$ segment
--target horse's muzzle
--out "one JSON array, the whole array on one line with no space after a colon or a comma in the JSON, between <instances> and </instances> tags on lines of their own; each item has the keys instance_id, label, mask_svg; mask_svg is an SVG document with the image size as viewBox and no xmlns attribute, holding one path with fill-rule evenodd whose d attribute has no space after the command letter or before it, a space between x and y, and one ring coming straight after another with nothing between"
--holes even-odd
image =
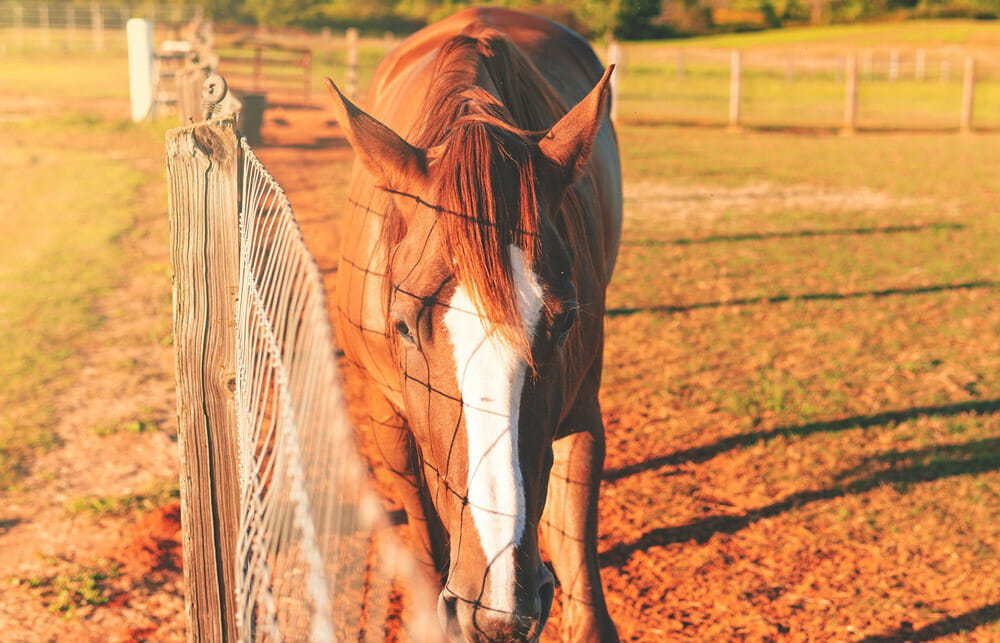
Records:
<instances>
[{"instance_id":1,"label":"horse's muzzle","mask_svg":"<svg viewBox=\"0 0 1000 643\"><path fill-rule=\"evenodd\" d=\"M546 567L541 564L534 587L534 591L526 592L518 591L515 595L515 607L513 611L501 610L458 596L446 588L439 594L438 609L439 620L451 643L471 642L475 643L537 641L546 624L552 606L554 590L554 579Z\"/></svg>"}]
</instances>

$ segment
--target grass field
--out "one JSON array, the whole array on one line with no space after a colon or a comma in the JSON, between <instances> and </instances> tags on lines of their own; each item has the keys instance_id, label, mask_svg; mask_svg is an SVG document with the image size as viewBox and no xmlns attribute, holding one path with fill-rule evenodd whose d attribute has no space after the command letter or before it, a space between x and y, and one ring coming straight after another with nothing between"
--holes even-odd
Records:
<instances>
[{"instance_id":1,"label":"grass field","mask_svg":"<svg viewBox=\"0 0 1000 643\"><path fill-rule=\"evenodd\" d=\"M690 83L701 83L686 98L669 101L671 67L659 44L630 45L632 66L622 82L624 124L619 130L625 178L626 223L619 263L608 299L606 366L602 402L609 434L599 551L611 609L625 640L985 641L1000 638L1000 292L999 134L869 132L850 137L752 129L736 136L719 128L652 125L644 121L716 120L724 118L726 77L692 68ZM0 58L0 82L24 77L43 106L63 105L63 115L37 117L19 99L0 109L13 123L0 124L1 186L9 197L0 202L0 362L4 485L36 475L31 464L49 443L54 401L69 385L92 328L117 324L94 307L138 262L127 242L149 204L140 196L161 183L163 123L136 126L87 110L124 91L115 58L45 60L46 82L32 81L20 58ZM885 42L995 46L994 26L948 22L949 29L869 26L720 38L712 46L774 47L810 44ZM802 80L793 94L776 74L747 80L748 120L765 125L836 125L840 107L835 78ZM936 86L914 83L879 84L885 96L867 107L869 123L892 122L897 110L921 126L944 122L952 98L925 98L926 115L913 116L914 97ZM160 342L169 326L169 305L148 310L149 342ZM87 507L131 507L129 498L85 496ZM343 181L341 164L322 180ZM320 219L323 213L297 209L299 217ZM316 167L301 168L314 183Z\"/></svg>"},{"instance_id":2,"label":"grass field","mask_svg":"<svg viewBox=\"0 0 1000 643\"><path fill-rule=\"evenodd\" d=\"M5 126L0 152L5 171L0 176L0 190L9 195L0 206L0 335L0 376L5 382L0 398L3 414L0 423L0 484L7 486L16 480L32 450L51 444L50 424L53 401L73 372L75 354L86 347L89 332L105 321L94 311L93 302L114 287L128 258L120 246L135 221L138 190L154 176L130 163L125 151L161 134L162 127L108 122L97 117L75 114L59 119Z\"/></svg>"},{"instance_id":3,"label":"grass field","mask_svg":"<svg viewBox=\"0 0 1000 643\"><path fill-rule=\"evenodd\" d=\"M1000 25L977 22L916 21L901 23L801 28L670 41L631 43L625 46L626 61L621 80L620 117L634 123L678 123L721 124L727 121L729 94L729 49L742 51L744 75L742 121L750 127L838 128L843 121L845 56L857 55L859 70L858 126L871 129L957 129L961 104L964 59L968 54L977 57L977 83L974 107L975 121L980 128L1000 128L1000 68L994 64L1000 47ZM898 81L887 81L892 51L899 54ZM916 50L924 49L923 80L916 80ZM864 51L871 52L870 68L865 68Z\"/></svg>"}]
</instances>

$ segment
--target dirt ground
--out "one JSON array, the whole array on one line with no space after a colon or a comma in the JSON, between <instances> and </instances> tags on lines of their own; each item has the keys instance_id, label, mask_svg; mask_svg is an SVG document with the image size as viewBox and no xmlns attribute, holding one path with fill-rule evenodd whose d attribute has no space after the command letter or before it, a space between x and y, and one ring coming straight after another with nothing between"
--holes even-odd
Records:
<instances>
[{"instance_id":1,"label":"dirt ground","mask_svg":"<svg viewBox=\"0 0 1000 643\"><path fill-rule=\"evenodd\" d=\"M679 357L651 365L644 357L653 346L679 345L687 340L680 328L697 327L719 311L694 307L678 312L654 332L626 312L612 319L606 384L602 397L609 438L601 517L600 561L610 609L624 640L869 641L1000 640L1000 576L994 502L966 503L962 515L923 513L898 484L946 479L950 473L912 473L909 461L865 461L867 425L924 422L915 409L786 427L764 413L749 430L715 405L698 399L690 390L646 391L617 384L683 368ZM164 320L149 318L149 300L170 291L163 275L140 271L102 304L125 321L101 327L77 383L57 408L59 443L33 467L39 474L11 498L0 527L0 567L11 581L0 585L0 639L14 641L175 641L184 638L183 586L180 568L178 506L171 502L152 511L100 517L66 511L67 498L133 492L177 470L171 348L150 340L149 330ZM324 110L270 110L257 154L286 190L330 291L335 283L340 208L352 155ZM124 417L138 409L151 409L160 431L96 436L92 426L110 414ZM104 605L77 604L69 614L51 609L68 584L79 591L85 569L111 599ZM166 221L147 221L132 243L150 261L167 262ZM772 325L790 355L801 337L781 323L782 308L796 302L782 303L753 313L748 323ZM977 478L949 486L924 485L923 497L993 493ZM968 399L943 410L954 418L996 412L996 404ZM996 477L996 460L962 452L951 460ZM700 378L706 388L717 386L724 368L707 352ZM666 199L685 199L676 189L648 185L626 192L633 204L662 189ZM833 435L835 441L812 449L806 440L812 435ZM838 195L791 194L795 198L838 200ZM972 291L953 294L974 299L991 294ZM558 609L546 636L558 630ZM745 189L727 196L747 200ZM863 194L875 205L882 196ZM817 510L833 502L836 512ZM905 538L891 527L905 525Z\"/></svg>"}]
</instances>

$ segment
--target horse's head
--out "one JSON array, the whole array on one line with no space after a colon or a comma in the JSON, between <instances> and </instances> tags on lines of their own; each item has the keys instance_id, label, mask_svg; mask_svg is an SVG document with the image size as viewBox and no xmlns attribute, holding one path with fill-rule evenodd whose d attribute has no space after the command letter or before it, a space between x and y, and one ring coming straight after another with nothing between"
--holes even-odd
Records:
<instances>
[{"instance_id":1,"label":"horse's head","mask_svg":"<svg viewBox=\"0 0 1000 643\"><path fill-rule=\"evenodd\" d=\"M575 325L578 305L571 248L567 245L565 225L556 215L567 189L583 172L607 102L609 70L591 93L546 132L526 132L511 125L502 105L480 90L469 90L470 103L436 146L425 148L412 145L346 100L328 80L338 118L361 163L392 196L396 211L388 219L388 328L398 361L407 420L423 458L427 484L451 542L447 581L439 599L439 613L450 637L474 640L536 639L546 621L553 597L553 579L539 555L538 532L552 461L552 444L563 409L566 359L586 342Z\"/></svg>"}]
</instances>

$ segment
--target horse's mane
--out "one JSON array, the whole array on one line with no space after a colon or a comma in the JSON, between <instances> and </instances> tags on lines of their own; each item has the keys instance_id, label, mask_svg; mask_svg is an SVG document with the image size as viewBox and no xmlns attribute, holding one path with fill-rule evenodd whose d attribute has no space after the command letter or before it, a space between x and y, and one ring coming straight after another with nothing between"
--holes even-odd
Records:
<instances>
[{"instance_id":1,"label":"horse's mane","mask_svg":"<svg viewBox=\"0 0 1000 643\"><path fill-rule=\"evenodd\" d=\"M412 134L412 143L436 153L439 183L433 206L439 211L436 224L453 261L457 279L476 293L480 312L516 346L527 346L520 320L508 246L520 246L531 266L540 255L540 205L558 209L559 203L538 204L535 188L540 184L536 142L567 110L566 106L530 60L503 33L482 25L473 25L444 45L436 57L432 84L424 103L425 117ZM574 192L567 200L558 218L580 219L565 211L580 207ZM388 225L388 249L401 239L399 226ZM566 233L565 221L556 221L556 229ZM498 97L479 85L491 84ZM530 346L523 351L530 365Z\"/></svg>"}]
</instances>

